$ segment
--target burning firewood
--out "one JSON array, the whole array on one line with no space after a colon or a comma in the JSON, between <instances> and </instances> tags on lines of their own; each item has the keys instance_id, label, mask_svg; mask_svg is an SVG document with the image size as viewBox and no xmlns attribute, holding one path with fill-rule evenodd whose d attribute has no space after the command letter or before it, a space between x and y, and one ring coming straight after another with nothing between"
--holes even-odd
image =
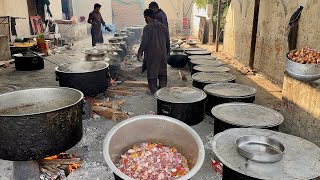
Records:
<instances>
[{"instance_id":1,"label":"burning firewood","mask_svg":"<svg viewBox=\"0 0 320 180\"><path fill-rule=\"evenodd\" d=\"M62 153L61 154L49 157L43 159L38 161L39 163L41 175L40 173L40 179L43 180L50 179L55 180L59 180L64 178L69 175L72 171L74 171L79 168L81 163L82 163L81 159L76 157L72 154Z\"/></svg>"}]
</instances>

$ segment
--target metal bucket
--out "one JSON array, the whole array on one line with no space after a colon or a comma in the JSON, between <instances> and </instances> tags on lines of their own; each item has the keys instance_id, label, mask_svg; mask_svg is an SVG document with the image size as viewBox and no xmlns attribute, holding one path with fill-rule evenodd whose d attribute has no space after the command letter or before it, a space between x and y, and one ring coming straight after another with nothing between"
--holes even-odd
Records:
<instances>
[{"instance_id":1,"label":"metal bucket","mask_svg":"<svg viewBox=\"0 0 320 180\"><path fill-rule=\"evenodd\" d=\"M156 115L143 115L141 116L137 116L126 120L118 124L111 129L104 140L103 147L103 155L108 165L116 175L118 179L135 180L121 172L115 165L120 159L120 155L124 154L131 147L136 144L153 141L161 142L167 146L175 146L181 154L187 158L189 164L190 170L186 175L178 179L183 180L189 179L195 175L201 167L204 161L205 153L203 142L195 131L185 123L169 117Z\"/></svg>"}]
</instances>

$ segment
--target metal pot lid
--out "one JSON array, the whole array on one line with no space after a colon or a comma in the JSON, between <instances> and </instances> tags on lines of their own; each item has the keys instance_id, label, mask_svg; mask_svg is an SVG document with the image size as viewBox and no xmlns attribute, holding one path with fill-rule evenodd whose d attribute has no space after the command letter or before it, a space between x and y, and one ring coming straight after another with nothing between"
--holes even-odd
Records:
<instances>
[{"instance_id":1,"label":"metal pot lid","mask_svg":"<svg viewBox=\"0 0 320 180\"><path fill-rule=\"evenodd\" d=\"M38 56L32 53L17 53L19 54L15 54L12 56L17 57L36 57ZM40 56L39 53L38 55Z\"/></svg>"},{"instance_id":2,"label":"metal pot lid","mask_svg":"<svg viewBox=\"0 0 320 180\"><path fill-rule=\"evenodd\" d=\"M257 92L255 88L245 85L234 83L217 83L215 84L211 84L207 85L204 87L204 91L208 94L215 96L227 98L242 98L255 96L256 92Z\"/></svg>"},{"instance_id":3,"label":"metal pot lid","mask_svg":"<svg viewBox=\"0 0 320 180\"><path fill-rule=\"evenodd\" d=\"M192 75L192 79L195 81L205 83L212 83L223 82L227 82L235 80L236 77L233 75L229 73L223 72L215 72L209 73L203 72L199 72Z\"/></svg>"},{"instance_id":4,"label":"metal pot lid","mask_svg":"<svg viewBox=\"0 0 320 180\"><path fill-rule=\"evenodd\" d=\"M87 62L83 62L73 63L69 64L69 63L62 64L55 68L55 69L57 72L66 73L86 73L99 71L105 69L109 67L109 64L101 61L88 62L87 60Z\"/></svg>"},{"instance_id":5,"label":"metal pot lid","mask_svg":"<svg viewBox=\"0 0 320 180\"><path fill-rule=\"evenodd\" d=\"M208 49L200 48L187 48L183 50L187 51L205 51Z\"/></svg>"},{"instance_id":6,"label":"metal pot lid","mask_svg":"<svg viewBox=\"0 0 320 180\"><path fill-rule=\"evenodd\" d=\"M155 97L159 100L172 103L192 103L204 100L207 96L202 90L196 88L190 87L167 87L159 90L155 93Z\"/></svg>"},{"instance_id":7,"label":"metal pot lid","mask_svg":"<svg viewBox=\"0 0 320 180\"><path fill-rule=\"evenodd\" d=\"M190 61L192 64L199 65L214 66L222 66L223 64L222 62L217 60L201 59L194 59Z\"/></svg>"},{"instance_id":8,"label":"metal pot lid","mask_svg":"<svg viewBox=\"0 0 320 180\"><path fill-rule=\"evenodd\" d=\"M201 59L216 60L216 58L210 55L190 55L189 58L190 60Z\"/></svg>"},{"instance_id":9,"label":"metal pot lid","mask_svg":"<svg viewBox=\"0 0 320 180\"><path fill-rule=\"evenodd\" d=\"M193 67L193 69L201 72L229 72L230 69L226 67L220 66L217 67L217 66L200 65L199 65L197 65Z\"/></svg>"},{"instance_id":10,"label":"metal pot lid","mask_svg":"<svg viewBox=\"0 0 320 180\"><path fill-rule=\"evenodd\" d=\"M106 54L106 51L102 49L91 49L83 51L83 53L90 55L102 55Z\"/></svg>"},{"instance_id":11,"label":"metal pot lid","mask_svg":"<svg viewBox=\"0 0 320 180\"><path fill-rule=\"evenodd\" d=\"M182 52L185 51L181 48L173 48L172 51L175 52Z\"/></svg>"},{"instance_id":12,"label":"metal pot lid","mask_svg":"<svg viewBox=\"0 0 320 180\"><path fill-rule=\"evenodd\" d=\"M283 116L278 112L272 109L262 106L250 103L224 103L226 104L221 104L216 106L212 108L211 112L214 117L226 123L233 125L244 127L250 127L263 128L276 126L281 124L284 120Z\"/></svg>"},{"instance_id":13,"label":"metal pot lid","mask_svg":"<svg viewBox=\"0 0 320 180\"><path fill-rule=\"evenodd\" d=\"M213 52L209 51L205 50L207 51L187 51L187 54L192 55L211 55L211 53Z\"/></svg>"}]
</instances>

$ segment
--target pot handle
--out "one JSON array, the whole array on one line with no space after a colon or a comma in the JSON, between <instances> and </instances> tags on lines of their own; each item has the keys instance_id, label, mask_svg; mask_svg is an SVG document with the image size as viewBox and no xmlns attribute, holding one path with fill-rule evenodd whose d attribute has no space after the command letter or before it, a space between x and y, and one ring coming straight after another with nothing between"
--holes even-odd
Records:
<instances>
[{"instance_id":1,"label":"pot handle","mask_svg":"<svg viewBox=\"0 0 320 180\"><path fill-rule=\"evenodd\" d=\"M37 64L39 61L40 60L36 57L37 58L33 58L32 62L33 64Z\"/></svg>"},{"instance_id":2,"label":"pot handle","mask_svg":"<svg viewBox=\"0 0 320 180\"><path fill-rule=\"evenodd\" d=\"M84 115L86 114L85 106L86 102L86 100L84 99L81 100L82 108L81 114Z\"/></svg>"},{"instance_id":3,"label":"pot handle","mask_svg":"<svg viewBox=\"0 0 320 180\"><path fill-rule=\"evenodd\" d=\"M169 105L161 104L160 106L160 110L163 114L170 115L172 111L172 107Z\"/></svg>"},{"instance_id":4,"label":"pot handle","mask_svg":"<svg viewBox=\"0 0 320 180\"><path fill-rule=\"evenodd\" d=\"M55 71L56 79L56 81L59 81L59 76L57 71Z\"/></svg>"}]
</instances>

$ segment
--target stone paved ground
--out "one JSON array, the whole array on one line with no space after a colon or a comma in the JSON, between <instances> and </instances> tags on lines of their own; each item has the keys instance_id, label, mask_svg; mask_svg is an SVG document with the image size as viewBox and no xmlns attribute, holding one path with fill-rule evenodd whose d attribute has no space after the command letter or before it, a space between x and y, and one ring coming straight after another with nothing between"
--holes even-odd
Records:
<instances>
[{"instance_id":1,"label":"stone paved ground","mask_svg":"<svg viewBox=\"0 0 320 180\"><path fill-rule=\"evenodd\" d=\"M102 150L102 142L108 132L116 123L112 121L101 118L95 119L89 119L87 118L83 120L84 134L82 140L73 148L68 151L79 155L84 161L82 167L67 177L68 180L89 179L113 179L112 173L103 159ZM237 69L241 69L241 64L238 64L236 60L229 57L221 53L214 54L223 60L231 69L231 73L237 76L236 82L250 85L257 88L258 91L255 103L280 110L281 105L281 89L271 83L262 76L258 74L254 75L242 75ZM16 86L21 89L34 88L53 86L58 86L58 82L55 79L55 65L49 62L45 61L45 69L39 71L23 72L15 71L14 66L0 70L0 84L8 84ZM121 108L125 111L132 112L134 116L147 113L150 111L156 112L156 98L144 92L135 95L125 97L125 102ZM89 37L75 43L72 50L62 54L56 54L46 58L58 64L68 62L84 61L83 49L89 47L91 39ZM205 161L201 169L192 179L197 180L205 180L220 179L211 167L210 158L214 157L209 147L207 147ZM205 145L212 136L213 128L213 119L206 115L204 122L192 127L200 136ZM186 74L188 81L182 81L178 79L179 75L178 70L168 67L168 75L169 81L168 86L191 86L191 79L190 74L187 68L180 69ZM12 172L12 162L6 161L0 161L0 180L10 179ZM137 73L126 73L130 76L137 80L146 80L145 74L142 76ZM204 46L211 50L214 46ZM139 63L134 64L139 66Z\"/></svg>"}]
</instances>

